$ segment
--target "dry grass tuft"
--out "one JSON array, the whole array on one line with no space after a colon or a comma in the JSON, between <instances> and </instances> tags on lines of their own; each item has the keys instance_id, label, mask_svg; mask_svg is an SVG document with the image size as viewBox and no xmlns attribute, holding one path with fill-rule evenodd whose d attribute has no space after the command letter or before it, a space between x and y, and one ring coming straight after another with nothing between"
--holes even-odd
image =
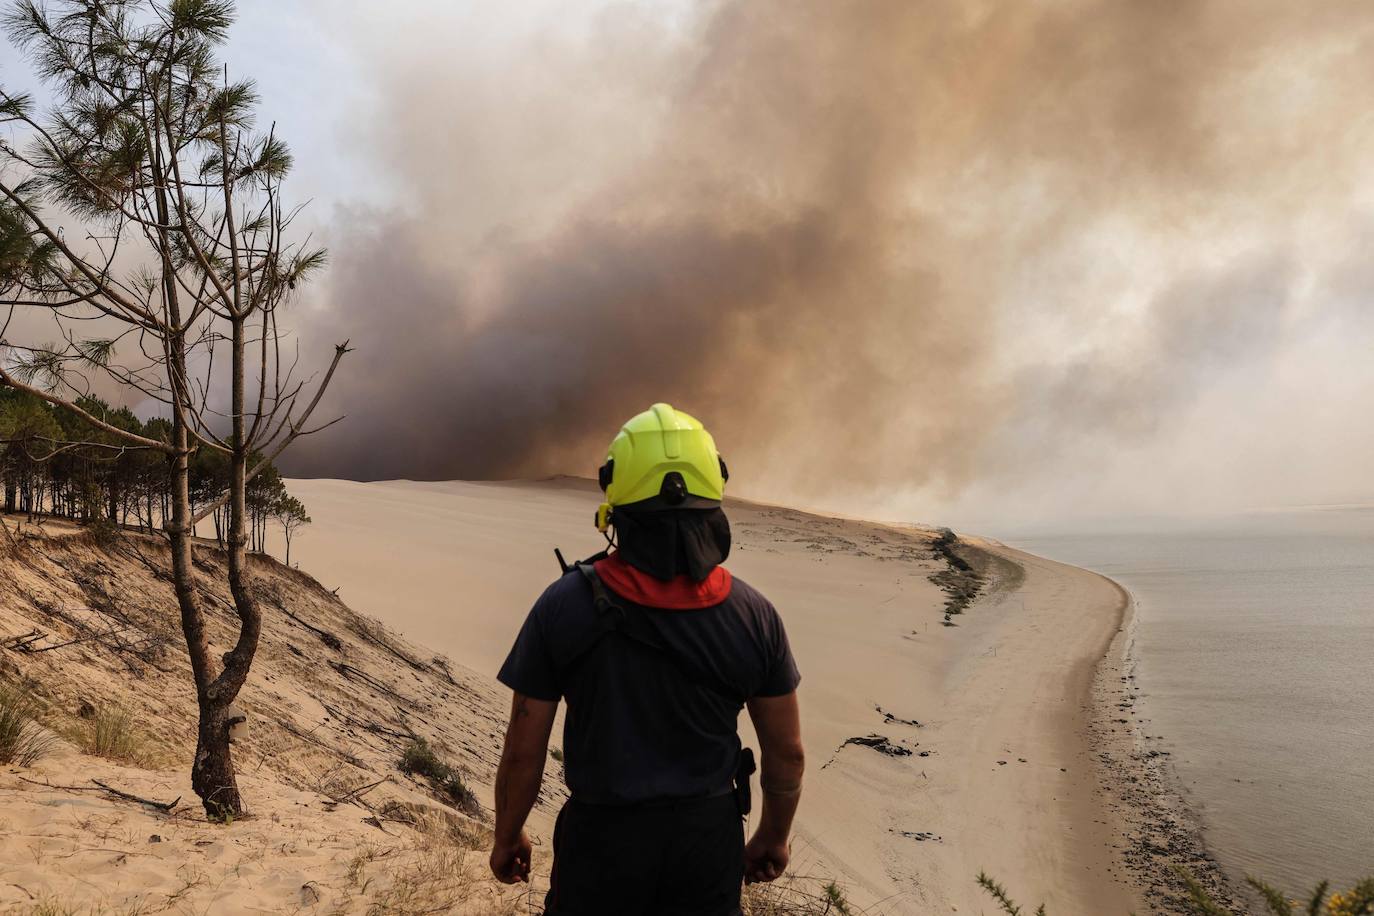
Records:
<instances>
[{"instance_id":1,"label":"dry grass tuft","mask_svg":"<svg viewBox=\"0 0 1374 916\"><path fill-rule=\"evenodd\" d=\"M422 852L393 873L393 881L375 894L367 911L370 916L394 915L406 916L450 911L464 899L469 881L464 872L462 853L455 848L440 848Z\"/></svg>"},{"instance_id":2,"label":"dry grass tuft","mask_svg":"<svg viewBox=\"0 0 1374 916\"><path fill-rule=\"evenodd\" d=\"M155 756L147 738L135 728L132 714L122 706L110 706L96 709L94 714L78 723L71 736L84 752L116 761L141 766L153 764Z\"/></svg>"},{"instance_id":3,"label":"dry grass tuft","mask_svg":"<svg viewBox=\"0 0 1374 916\"><path fill-rule=\"evenodd\" d=\"M36 903L26 910L16 910L7 912L21 913L25 916L145 916L161 910L152 908L140 901L119 908L110 908L99 905L82 906L68 903L55 899L49 898Z\"/></svg>"},{"instance_id":4,"label":"dry grass tuft","mask_svg":"<svg viewBox=\"0 0 1374 916\"><path fill-rule=\"evenodd\" d=\"M419 833L415 840L402 846L361 844L344 871L340 899L334 902L329 916L364 913L370 916L415 916L444 913L461 916L511 916L532 912L522 905L527 896L495 882L487 872L485 855L474 851L475 846L453 826L462 816L435 806L411 806L409 815L418 819L410 824Z\"/></svg>"},{"instance_id":5,"label":"dry grass tuft","mask_svg":"<svg viewBox=\"0 0 1374 916\"><path fill-rule=\"evenodd\" d=\"M434 843L443 843L464 851L484 850L490 845L492 833L489 828L469 818L435 806L399 803L391 808L391 813L398 815L397 819L407 823Z\"/></svg>"},{"instance_id":6,"label":"dry grass tuft","mask_svg":"<svg viewBox=\"0 0 1374 916\"><path fill-rule=\"evenodd\" d=\"M743 916L862 916L847 900L840 887L833 882L822 884L803 876L785 876L775 882L750 884L744 890L741 903Z\"/></svg>"},{"instance_id":7,"label":"dry grass tuft","mask_svg":"<svg viewBox=\"0 0 1374 916\"><path fill-rule=\"evenodd\" d=\"M495 883L486 872L484 858L439 836L407 853L400 854L387 862L384 876L379 874L376 880L366 875L367 868L381 856L365 857L350 869L350 884L368 897L366 916L420 916L438 913L479 913L485 916L511 916L524 910L520 907L523 897Z\"/></svg>"},{"instance_id":8,"label":"dry grass tuft","mask_svg":"<svg viewBox=\"0 0 1374 916\"><path fill-rule=\"evenodd\" d=\"M41 706L28 684L0 684L0 763L30 766L49 753L57 740L37 723L41 711Z\"/></svg>"},{"instance_id":9,"label":"dry grass tuft","mask_svg":"<svg viewBox=\"0 0 1374 916\"><path fill-rule=\"evenodd\" d=\"M38 903L30 910L28 916L77 916L78 909L58 901L49 900Z\"/></svg>"}]
</instances>

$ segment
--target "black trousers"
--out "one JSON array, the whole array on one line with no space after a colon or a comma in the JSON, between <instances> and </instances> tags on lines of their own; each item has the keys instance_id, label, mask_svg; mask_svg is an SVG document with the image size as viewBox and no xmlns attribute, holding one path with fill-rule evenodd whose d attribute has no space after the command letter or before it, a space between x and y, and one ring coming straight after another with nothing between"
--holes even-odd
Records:
<instances>
[{"instance_id":1,"label":"black trousers","mask_svg":"<svg viewBox=\"0 0 1374 916\"><path fill-rule=\"evenodd\" d=\"M554 860L544 916L739 916L743 869L743 824L734 795L660 805L623 807L588 805L570 799L558 815L553 838Z\"/></svg>"}]
</instances>

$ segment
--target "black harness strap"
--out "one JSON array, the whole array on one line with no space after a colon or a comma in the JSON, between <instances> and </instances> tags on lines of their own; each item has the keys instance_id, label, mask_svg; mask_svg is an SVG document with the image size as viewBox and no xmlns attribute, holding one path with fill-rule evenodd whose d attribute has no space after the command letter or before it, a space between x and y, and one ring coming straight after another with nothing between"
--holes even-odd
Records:
<instances>
[{"instance_id":1,"label":"black harness strap","mask_svg":"<svg viewBox=\"0 0 1374 916\"><path fill-rule=\"evenodd\" d=\"M603 638L613 632L617 632L634 641L655 651L669 660L685 678L697 685L737 704L744 703L738 691L707 670L668 645L645 616L636 607L628 609L617 600L605 585L591 563L579 562L574 566L590 586L599 625L596 636L576 653L578 657L591 649Z\"/></svg>"}]
</instances>

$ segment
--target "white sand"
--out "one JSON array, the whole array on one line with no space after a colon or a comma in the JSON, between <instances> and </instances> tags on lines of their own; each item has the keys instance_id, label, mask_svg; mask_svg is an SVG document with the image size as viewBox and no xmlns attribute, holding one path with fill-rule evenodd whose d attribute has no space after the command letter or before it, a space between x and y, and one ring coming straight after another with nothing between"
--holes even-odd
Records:
<instances>
[{"instance_id":1,"label":"white sand","mask_svg":"<svg viewBox=\"0 0 1374 916\"><path fill-rule=\"evenodd\" d=\"M1056 914L1143 911L1138 899L1115 874L1110 839L1120 824L1099 795L1086 728L1092 671L1120 624L1125 597L1100 576L987 543L997 585L950 628L940 626L944 596L926 577L945 565L929 555L928 536L755 505L729 507L737 545L728 566L772 598L784 616L804 677L801 689L809 768L795 851L799 870L837 879L854 903L889 913L992 912L973 878L984 868L1032 906L1044 900ZM498 484L302 480L289 482L317 522L293 544L293 559L360 612L376 616L416 641L482 673L494 674L531 602L558 573L551 549L560 545L569 558L590 554L601 546L591 521L598 494L585 481ZM893 758L843 741L877 732L917 753ZM877 707L923 727L885 722ZM548 815L539 815L532 826L547 838Z\"/></svg>"},{"instance_id":2,"label":"white sand","mask_svg":"<svg viewBox=\"0 0 1374 916\"><path fill-rule=\"evenodd\" d=\"M92 778L156 800L194 799L185 772L158 772L115 764L68 750L32 768L0 769L0 912L21 916L57 914L119 916L165 913L240 916L293 913L359 914L441 912L479 916L528 912L520 899L488 878L483 850L464 849L396 827L386 834L361 822L357 807L322 808L318 793L297 790L250 773L239 775L240 785L252 800L256 816L227 827L208 823L193 804L168 817L136 803L117 801L89 786ZM24 779L61 785L76 783L88 790L50 789Z\"/></svg>"}]
</instances>

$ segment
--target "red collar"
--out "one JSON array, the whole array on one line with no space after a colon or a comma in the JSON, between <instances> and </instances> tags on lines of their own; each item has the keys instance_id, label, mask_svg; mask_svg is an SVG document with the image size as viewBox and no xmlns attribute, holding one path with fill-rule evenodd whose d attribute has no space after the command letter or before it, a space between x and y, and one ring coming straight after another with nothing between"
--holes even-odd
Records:
<instances>
[{"instance_id":1,"label":"red collar","mask_svg":"<svg viewBox=\"0 0 1374 916\"><path fill-rule=\"evenodd\" d=\"M696 582L684 573L669 581L658 579L628 564L616 553L595 563L594 568L606 586L622 598L647 607L676 610L701 609L719 604L729 596L732 585L731 573L722 566L717 566L703 582Z\"/></svg>"}]
</instances>

